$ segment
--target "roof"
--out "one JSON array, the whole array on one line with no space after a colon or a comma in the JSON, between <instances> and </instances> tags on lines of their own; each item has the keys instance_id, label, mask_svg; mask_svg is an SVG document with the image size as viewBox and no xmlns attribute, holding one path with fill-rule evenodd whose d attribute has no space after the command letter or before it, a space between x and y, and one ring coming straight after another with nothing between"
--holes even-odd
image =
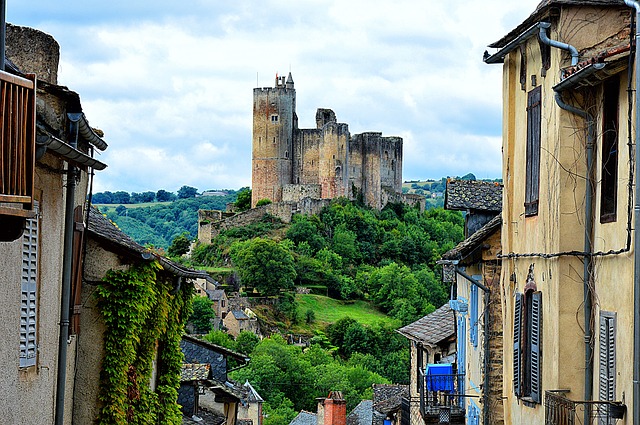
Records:
<instances>
[{"instance_id":1,"label":"roof","mask_svg":"<svg viewBox=\"0 0 640 425\"><path fill-rule=\"evenodd\" d=\"M237 310L232 310L231 312L237 321L238 320L248 320L249 318L243 311Z\"/></svg>"},{"instance_id":2,"label":"roof","mask_svg":"<svg viewBox=\"0 0 640 425\"><path fill-rule=\"evenodd\" d=\"M198 420L193 419L195 418L183 416L182 419L182 424L185 425L195 424L202 425L221 425L226 422L226 418L222 415L218 414L208 410L202 407L199 407L197 415Z\"/></svg>"},{"instance_id":3,"label":"roof","mask_svg":"<svg viewBox=\"0 0 640 425\"><path fill-rule=\"evenodd\" d=\"M500 229L502 222L501 214L499 214L488 222L481 228L466 239L461 242L455 247L442 255L442 259L449 260L453 260L465 258L467 256L472 252L486 239Z\"/></svg>"},{"instance_id":4,"label":"roof","mask_svg":"<svg viewBox=\"0 0 640 425\"><path fill-rule=\"evenodd\" d=\"M402 398L405 397L409 397L409 385L404 385L373 384L373 391L372 410L386 414L387 413L396 410L401 406Z\"/></svg>"},{"instance_id":5,"label":"roof","mask_svg":"<svg viewBox=\"0 0 640 425\"><path fill-rule=\"evenodd\" d=\"M248 362L249 358L243 354L229 349L225 347L185 334L182 337L183 340L193 343L222 354L231 357L235 358L241 361Z\"/></svg>"},{"instance_id":6,"label":"roof","mask_svg":"<svg viewBox=\"0 0 640 425\"><path fill-rule=\"evenodd\" d=\"M317 421L317 416L315 413L311 413L306 411L301 411L290 423L289 425L316 425Z\"/></svg>"},{"instance_id":7,"label":"roof","mask_svg":"<svg viewBox=\"0 0 640 425\"><path fill-rule=\"evenodd\" d=\"M213 392L218 395L228 395L240 401L246 396L244 388L242 386L238 386L231 382L223 382L214 378L210 378L204 381L204 385Z\"/></svg>"},{"instance_id":8,"label":"roof","mask_svg":"<svg viewBox=\"0 0 640 425\"><path fill-rule=\"evenodd\" d=\"M204 380L208 379L210 372L210 364L191 364L183 363L181 368L180 381L183 382L189 381Z\"/></svg>"},{"instance_id":9,"label":"roof","mask_svg":"<svg viewBox=\"0 0 640 425\"><path fill-rule=\"evenodd\" d=\"M489 45L492 48L501 48L516 38L529 27L537 22L547 15L550 8L556 6L600 6L604 7L619 6L626 7L624 1L625 0L543 0L538 5L531 15L527 18L519 25L499 40Z\"/></svg>"},{"instance_id":10,"label":"roof","mask_svg":"<svg viewBox=\"0 0 640 425\"><path fill-rule=\"evenodd\" d=\"M224 298L225 296L225 291L221 289L216 289L214 290L208 290L204 291L208 294L208 297L212 300L220 300Z\"/></svg>"},{"instance_id":11,"label":"roof","mask_svg":"<svg viewBox=\"0 0 640 425\"><path fill-rule=\"evenodd\" d=\"M246 380L245 384L243 384L244 387L247 392L247 396L246 396L245 400L249 402L264 402L264 400L258 393L255 389L249 382L250 381Z\"/></svg>"},{"instance_id":12,"label":"roof","mask_svg":"<svg viewBox=\"0 0 640 425\"><path fill-rule=\"evenodd\" d=\"M444 204L446 209L453 210L472 210L492 211L499 212L502 208L502 196L503 186L501 183L469 180L448 180L446 187Z\"/></svg>"},{"instance_id":13,"label":"roof","mask_svg":"<svg viewBox=\"0 0 640 425\"><path fill-rule=\"evenodd\" d=\"M454 313L448 303L442 306L430 314L408 325L397 330L397 332L412 340L431 346L435 346L442 341L450 337L455 336L455 318Z\"/></svg>"},{"instance_id":14,"label":"roof","mask_svg":"<svg viewBox=\"0 0 640 425\"><path fill-rule=\"evenodd\" d=\"M372 407L373 403L372 400L363 400L347 415L347 425L371 425L373 416Z\"/></svg>"},{"instance_id":15,"label":"roof","mask_svg":"<svg viewBox=\"0 0 640 425\"><path fill-rule=\"evenodd\" d=\"M123 252L127 253L131 256L136 256L141 259L146 260L157 260L166 271L180 277L191 278L202 278L214 284L218 283L212 278L206 272L187 268L166 258L152 252L139 244L123 232L112 222L92 205L89 210L88 229L89 233Z\"/></svg>"}]
</instances>

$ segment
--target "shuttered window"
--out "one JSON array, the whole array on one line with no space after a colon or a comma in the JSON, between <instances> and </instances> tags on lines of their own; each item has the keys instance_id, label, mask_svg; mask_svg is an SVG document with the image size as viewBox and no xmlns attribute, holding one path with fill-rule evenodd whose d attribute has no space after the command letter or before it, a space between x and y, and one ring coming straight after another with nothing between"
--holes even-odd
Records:
<instances>
[{"instance_id":1,"label":"shuttered window","mask_svg":"<svg viewBox=\"0 0 640 425\"><path fill-rule=\"evenodd\" d=\"M542 333L542 297L540 292L529 291L526 295L517 292L514 307L514 323L513 370L514 392L516 396L526 398L535 403L541 403L541 395L542 391L541 376L542 347L541 343Z\"/></svg>"},{"instance_id":2,"label":"shuttered window","mask_svg":"<svg viewBox=\"0 0 640 425\"><path fill-rule=\"evenodd\" d=\"M599 337L599 399L603 401L614 401L616 397L615 384L616 364L616 317L615 313L609 312L600 312ZM607 418L602 418L599 424L606 425L613 424L615 420Z\"/></svg>"},{"instance_id":3,"label":"shuttered window","mask_svg":"<svg viewBox=\"0 0 640 425\"><path fill-rule=\"evenodd\" d=\"M601 223L616 221L617 197L618 173L618 134L619 92L620 86L618 77L615 77L604 84L603 107L603 121L601 163L601 175L600 194L601 198L600 207L600 219Z\"/></svg>"},{"instance_id":4,"label":"shuttered window","mask_svg":"<svg viewBox=\"0 0 640 425\"><path fill-rule=\"evenodd\" d=\"M473 347L477 347L478 341L478 321L479 317L478 310L478 287L475 285L471 285L470 292L470 300L469 304L470 310L470 342L472 343ZM476 278L476 276L473 277Z\"/></svg>"},{"instance_id":5,"label":"shuttered window","mask_svg":"<svg viewBox=\"0 0 640 425\"><path fill-rule=\"evenodd\" d=\"M526 153L526 177L525 200L525 216L538 215L539 191L540 157L541 125L541 85L528 92L527 115L527 130Z\"/></svg>"},{"instance_id":6,"label":"shuttered window","mask_svg":"<svg viewBox=\"0 0 640 425\"><path fill-rule=\"evenodd\" d=\"M22 251L21 299L20 334L20 344L19 367L28 367L36 364L37 350L37 294L38 272L38 245L39 239L38 216L38 205L34 202L34 208L36 212L36 218L26 219L25 229L23 234Z\"/></svg>"}]
</instances>

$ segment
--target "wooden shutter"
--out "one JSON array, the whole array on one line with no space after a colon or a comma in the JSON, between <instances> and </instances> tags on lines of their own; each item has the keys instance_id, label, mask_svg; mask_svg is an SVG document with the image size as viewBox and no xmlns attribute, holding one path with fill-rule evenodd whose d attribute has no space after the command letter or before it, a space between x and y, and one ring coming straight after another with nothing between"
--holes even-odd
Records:
<instances>
[{"instance_id":1,"label":"wooden shutter","mask_svg":"<svg viewBox=\"0 0 640 425\"><path fill-rule=\"evenodd\" d=\"M38 250L39 236L37 203L34 201L34 208L37 216L26 220L25 229L23 234L22 255L21 300L20 335L20 342L19 367L25 367L33 366L36 364L37 352L37 294L38 272Z\"/></svg>"},{"instance_id":2,"label":"wooden shutter","mask_svg":"<svg viewBox=\"0 0 640 425\"><path fill-rule=\"evenodd\" d=\"M478 341L478 287L472 284L470 290L470 342L472 343L473 347L477 347Z\"/></svg>"},{"instance_id":3,"label":"wooden shutter","mask_svg":"<svg viewBox=\"0 0 640 425\"><path fill-rule=\"evenodd\" d=\"M80 330L80 316L81 302L82 280L83 239L84 233L83 211L81 206L76 206L74 213L74 227L73 246L72 269L72 291L70 311L71 323L70 334L79 334Z\"/></svg>"},{"instance_id":4,"label":"wooden shutter","mask_svg":"<svg viewBox=\"0 0 640 425\"><path fill-rule=\"evenodd\" d=\"M611 401L615 401L615 353L616 343L615 338L616 330L615 315L612 313L601 312L600 319L600 329L599 333L600 337L599 346L599 387L600 385L599 396L600 400Z\"/></svg>"},{"instance_id":5,"label":"wooden shutter","mask_svg":"<svg viewBox=\"0 0 640 425\"><path fill-rule=\"evenodd\" d=\"M537 403L541 403L541 360L542 348L541 344L542 330L542 322L541 318L542 312L542 296L541 292L534 292L531 297L532 306L531 311L531 331L530 340L531 342L530 365L531 376L530 377L531 386L530 391L530 396L533 401Z\"/></svg>"},{"instance_id":6,"label":"wooden shutter","mask_svg":"<svg viewBox=\"0 0 640 425\"><path fill-rule=\"evenodd\" d=\"M522 344L521 346L522 338L522 314L523 300L524 298L522 293L516 293L515 299L514 310L513 333L513 373L514 393L519 398L522 394Z\"/></svg>"},{"instance_id":7,"label":"wooden shutter","mask_svg":"<svg viewBox=\"0 0 640 425\"><path fill-rule=\"evenodd\" d=\"M527 115L527 130L526 153L526 177L525 200L525 216L537 215L538 211L539 191L540 153L541 129L541 85L528 92Z\"/></svg>"}]
</instances>

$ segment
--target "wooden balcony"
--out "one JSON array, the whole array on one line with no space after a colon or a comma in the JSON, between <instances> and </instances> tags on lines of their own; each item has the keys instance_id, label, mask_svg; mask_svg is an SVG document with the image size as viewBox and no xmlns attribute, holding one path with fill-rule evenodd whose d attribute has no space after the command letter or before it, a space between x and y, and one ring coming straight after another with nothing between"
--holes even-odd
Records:
<instances>
[{"instance_id":1,"label":"wooden balcony","mask_svg":"<svg viewBox=\"0 0 640 425\"><path fill-rule=\"evenodd\" d=\"M24 216L32 216L33 203L35 164L35 135L36 113L36 78L33 74L23 78L15 76L6 72L0 71L0 215Z\"/></svg>"}]
</instances>

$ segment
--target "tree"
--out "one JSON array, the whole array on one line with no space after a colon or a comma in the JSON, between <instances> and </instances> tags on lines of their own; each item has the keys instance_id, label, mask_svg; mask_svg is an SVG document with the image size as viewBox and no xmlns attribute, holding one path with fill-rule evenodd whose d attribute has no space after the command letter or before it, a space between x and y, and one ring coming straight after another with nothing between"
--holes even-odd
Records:
<instances>
[{"instance_id":1,"label":"tree","mask_svg":"<svg viewBox=\"0 0 640 425\"><path fill-rule=\"evenodd\" d=\"M171 201L175 198L175 194L172 193L162 189L161 189L156 192L156 200L159 202L166 202Z\"/></svg>"},{"instance_id":2,"label":"tree","mask_svg":"<svg viewBox=\"0 0 640 425\"><path fill-rule=\"evenodd\" d=\"M210 331L212 327L212 321L215 317L215 313L212 307L212 302L207 296L199 296L194 298L193 303L193 311L188 321L194 326L194 330L198 333L206 333Z\"/></svg>"},{"instance_id":3,"label":"tree","mask_svg":"<svg viewBox=\"0 0 640 425\"><path fill-rule=\"evenodd\" d=\"M131 195L127 192L123 191L118 191L112 194L112 203L125 204L127 204L131 203L130 196Z\"/></svg>"},{"instance_id":4,"label":"tree","mask_svg":"<svg viewBox=\"0 0 640 425\"><path fill-rule=\"evenodd\" d=\"M115 210L117 214L117 215L122 216L122 215L126 215L127 209L127 208L122 205L118 205Z\"/></svg>"},{"instance_id":5,"label":"tree","mask_svg":"<svg viewBox=\"0 0 640 425\"><path fill-rule=\"evenodd\" d=\"M259 337L252 332L243 330L241 331L236 339L236 350L241 353L248 355L252 353L255 348L260 341Z\"/></svg>"},{"instance_id":6,"label":"tree","mask_svg":"<svg viewBox=\"0 0 640 425\"><path fill-rule=\"evenodd\" d=\"M272 203L272 201L271 200L267 198L263 198L263 199L258 200L256 204L256 207L267 205Z\"/></svg>"},{"instance_id":7,"label":"tree","mask_svg":"<svg viewBox=\"0 0 640 425\"><path fill-rule=\"evenodd\" d=\"M171 246L169 247L167 252L169 256L176 257L182 256L188 252L190 247L191 243L188 232L185 232L180 235L175 237L172 242Z\"/></svg>"},{"instance_id":8,"label":"tree","mask_svg":"<svg viewBox=\"0 0 640 425\"><path fill-rule=\"evenodd\" d=\"M279 295L280 291L293 289L296 276L293 257L289 251L285 249L278 243L270 239L256 238L248 241L234 243L231 247L231 258L244 286L256 288L262 294L266 296Z\"/></svg>"},{"instance_id":9,"label":"tree","mask_svg":"<svg viewBox=\"0 0 640 425\"><path fill-rule=\"evenodd\" d=\"M178 199L183 199L192 198L196 196L198 191L198 189L193 187L187 186L185 185L180 188L177 193Z\"/></svg>"},{"instance_id":10,"label":"tree","mask_svg":"<svg viewBox=\"0 0 640 425\"><path fill-rule=\"evenodd\" d=\"M144 203L149 203L154 201L156 196L155 192L151 191L148 191L140 193L141 202Z\"/></svg>"},{"instance_id":11,"label":"tree","mask_svg":"<svg viewBox=\"0 0 640 425\"><path fill-rule=\"evenodd\" d=\"M227 333L223 331L219 330L211 330L208 334L203 337L204 340L212 343L232 350L236 350L236 343L231 336Z\"/></svg>"},{"instance_id":12,"label":"tree","mask_svg":"<svg viewBox=\"0 0 640 425\"><path fill-rule=\"evenodd\" d=\"M238 191L237 198L235 203L235 207L238 212L246 211L251 208L252 190L247 188L247 189Z\"/></svg>"}]
</instances>

